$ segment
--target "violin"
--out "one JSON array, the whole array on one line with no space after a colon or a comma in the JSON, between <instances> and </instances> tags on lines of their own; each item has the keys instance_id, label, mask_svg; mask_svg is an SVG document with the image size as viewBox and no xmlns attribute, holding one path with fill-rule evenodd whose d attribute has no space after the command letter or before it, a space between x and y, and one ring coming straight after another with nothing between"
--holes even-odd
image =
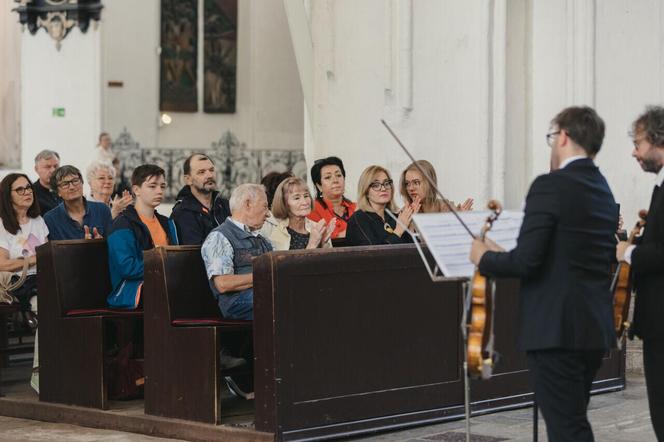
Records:
<instances>
[{"instance_id":1,"label":"violin","mask_svg":"<svg viewBox=\"0 0 664 442\"><path fill-rule=\"evenodd\" d=\"M470 376L487 379L491 377L496 355L493 349L493 300L495 293L495 285L493 281L488 281L486 277L482 276L476 267L469 287L471 300L471 306L470 319L468 325L467 348L468 371ZM502 211L502 206L498 201L492 200L488 202L488 207L492 212L487 218L480 232L479 239L483 241Z\"/></svg>"},{"instance_id":2,"label":"violin","mask_svg":"<svg viewBox=\"0 0 664 442\"><path fill-rule=\"evenodd\" d=\"M623 336L630 326L630 321L628 320L632 291L632 284L630 272L630 265L625 262L619 262L611 284L611 291L614 295L614 324L619 343L622 342ZM646 223L647 211L642 209L639 213L639 219L634 227L631 231L627 241L629 244L633 244L635 237L640 234Z\"/></svg>"}]
</instances>

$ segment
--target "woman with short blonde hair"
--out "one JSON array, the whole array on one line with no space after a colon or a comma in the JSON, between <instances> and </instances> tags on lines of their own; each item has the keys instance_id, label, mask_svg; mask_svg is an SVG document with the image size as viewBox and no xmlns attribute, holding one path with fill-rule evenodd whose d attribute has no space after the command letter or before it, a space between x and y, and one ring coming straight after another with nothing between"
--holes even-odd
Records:
<instances>
[{"instance_id":1,"label":"woman with short blonde hair","mask_svg":"<svg viewBox=\"0 0 664 442\"><path fill-rule=\"evenodd\" d=\"M398 215L398 224L391 215L385 214L386 210L396 212L394 201L394 186L388 170L380 166L374 165L366 168L361 174L358 184L358 209L349 220L346 238L348 245L366 245L397 244L409 241L403 235L405 231L404 227L410 223L412 215L419 210L419 205L406 205Z\"/></svg>"},{"instance_id":2,"label":"woman with short blonde hair","mask_svg":"<svg viewBox=\"0 0 664 442\"><path fill-rule=\"evenodd\" d=\"M305 181L296 177L289 177L282 181L276 188L272 204L272 217L266 221L263 232L272 244L275 250L311 249L321 247L331 247L330 237L335 227L335 218L328 222L323 219L315 222L307 218L313 208L313 200Z\"/></svg>"},{"instance_id":3,"label":"woman with short blonde hair","mask_svg":"<svg viewBox=\"0 0 664 442\"><path fill-rule=\"evenodd\" d=\"M112 219L115 219L133 200L131 195L126 189L122 196L117 195L113 199L111 198L114 190L115 177L116 173L115 167L110 163L102 161L93 161L88 167L86 171L86 176L91 191L89 201L101 202L107 205L111 210Z\"/></svg>"}]
</instances>

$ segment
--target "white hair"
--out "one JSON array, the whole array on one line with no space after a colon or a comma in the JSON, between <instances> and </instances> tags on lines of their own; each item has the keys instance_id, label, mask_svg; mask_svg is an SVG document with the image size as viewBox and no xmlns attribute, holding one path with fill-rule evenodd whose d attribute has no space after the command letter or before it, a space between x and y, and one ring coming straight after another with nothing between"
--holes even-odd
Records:
<instances>
[{"instance_id":1,"label":"white hair","mask_svg":"<svg viewBox=\"0 0 664 442\"><path fill-rule=\"evenodd\" d=\"M111 163L99 161L93 161L88 167L86 171L86 177L89 184L92 180L92 179L96 178L97 174L100 170L105 170L110 173L111 177L115 178L116 172L115 167Z\"/></svg>"},{"instance_id":2,"label":"white hair","mask_svg":"<svg viewBox=\"0 0 664 442\"><path fill-rule=\"evenodd\" d=\"M246 201L255 200L261 195L266 195L266 191L264 186L260 184L245 183L238 186L232 191L229 202L231 213L236 213Z\"/></svg>"},{"instance_id":3,"label":"white hair","mask_svg":"<svg viewBox=\"0 0 664 442\"><path fill-rule=\"evenodd\" d=\"M50 150L46 149L41 151L36 155L35 160L35 166L39 161L44 160L48 160L55 157L60 161L60 157L58 153L52 150Z\"/></svg>"}]
</instances>

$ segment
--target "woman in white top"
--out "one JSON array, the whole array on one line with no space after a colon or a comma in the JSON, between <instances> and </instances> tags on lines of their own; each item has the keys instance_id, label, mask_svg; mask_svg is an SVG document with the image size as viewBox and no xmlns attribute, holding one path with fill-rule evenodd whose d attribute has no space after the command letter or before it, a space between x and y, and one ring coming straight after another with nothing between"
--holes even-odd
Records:
<instances>
[{"instance_id":1,"label":"woman in white top","mask_svg":"<svg viewBox=\"0 0 664 442\"><path fill-rule=\"evenodd\" d=\"M334 217L328 224L324 219L317 222L312 221L306 217L313 210L313 200L306 184L302 179L295 177L290 177L281 182L275 192L272 204L272 216L265 224L263 231L272 244L275 250L311 249L321 247L331 247L330 237L335 225Z\"/></svg>"},{"instance_id":2,"label":"woman in white top","mask_svg":"<svg viewBox=\"0 0 664 442\"><path fill-rule=\"evenodd\" d=\"M21 287L12 293L20 300L22 310L26 312L30 311L30 298L36 295L36 247L47 242L48 229L40 214L38 202L35 197L31 183L26 175L18 173L13 173L6 176L0 183L0 217L2 221L0 225L0 271L13 272L12 281L18 280L27 259L28 265L28 277Z\"/></svg>"},{"instance_id":3,"label":"woman in white top","mask_svg":"<svg viewBox=\"0 0 664 442\"><path fill-rule=\"evenodd\" d=\"M114 166L106 162L94 161L87 167L87 180L91 191L89 201L94 201L103 203L110 207L113 220L129 205L134 201L131 195L126 189L121 196L116 194L115 198L111 198L114 188L116 171Z\"/></svg>"}]
</instances>

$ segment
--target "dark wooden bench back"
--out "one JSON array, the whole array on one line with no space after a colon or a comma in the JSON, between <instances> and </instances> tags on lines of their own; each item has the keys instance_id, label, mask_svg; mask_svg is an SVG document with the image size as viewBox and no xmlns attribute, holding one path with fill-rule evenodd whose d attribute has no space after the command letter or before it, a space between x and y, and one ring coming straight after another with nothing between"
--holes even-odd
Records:
<instances>
[{"instance_id":1,"label":"dark wooden bench back","mask_svg":"<svg viewBox=\"0 0 664 442\"><path fill-rule=\"evenodd\" d=\"M50 294L55 295L51 301L57 302L57 310L62 316L68 311L76 309L101 309L106 308L106 299L112 289L109 276L107 246L104 239L98 240L82 240L50 241L38 248L38 270L40 274L49 274L48 278L54 285L48 290ZM40 305L43 298L40 293Z\"/></svg>"},{"instance_id":2,"label":"dark wooden bench back","mask_svg":"<svg viewBox=\"0 0 664 442\"><path fill-rule=\"evenodd\" d=\"M162 285L165 291L162 301L167 301L170 321L183 318L193 319L198 318L221 318L218 307L208 283L206 272L200 251L200 246L170 246L162 247L146 253L146 263L149 252L153 259L157 259L163 270L159 276L164 278Z\"/></svg>"}]
</instances>

